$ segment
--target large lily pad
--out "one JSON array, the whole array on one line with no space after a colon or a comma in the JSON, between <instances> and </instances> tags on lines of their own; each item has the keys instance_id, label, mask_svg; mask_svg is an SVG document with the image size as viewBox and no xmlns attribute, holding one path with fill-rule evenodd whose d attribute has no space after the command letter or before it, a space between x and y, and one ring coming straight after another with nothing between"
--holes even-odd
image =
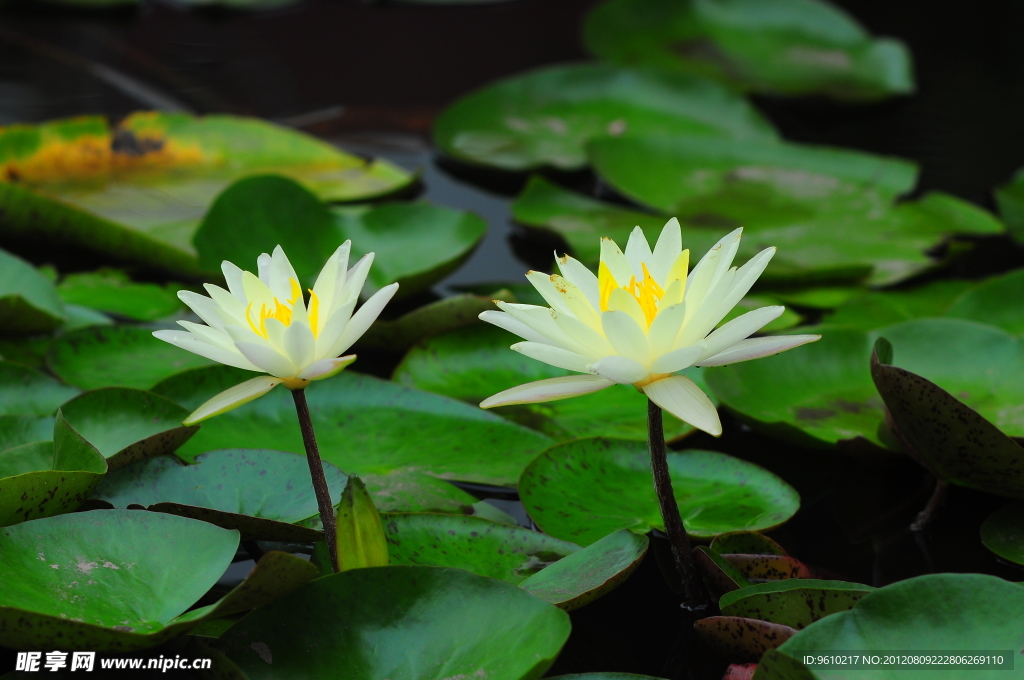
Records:
<instances>
[{"instance_id":1,"label":"large lily pad","mask_svg":"<svg viewBox=\"0 0 1024 680\"><path fill-rule=\"evenodd\" d=\"M422 342L410 351L395 370L393 378L396 382L465 401L474 405L503 390L531 381L569 375L573 373L526 357L508 348L520 339L490 323L447 333ZM496 408L493 412L561 440L565 440L586 436L603 436L647 440L646 397L630 386L617 385L592 394L548 403ZM666 437L672 440L693 432L693 427L671 416L665 420ZM699 380L701 369L689 369L686 375Z\"/></svg>"},{"instance_id":2,"label":"large lily pad","mask_svg":"<svg viewBox=\"0 0 1024 680\"><path fill-rule=\"evenodd\" d=\"M97 271L72 274L63 277L57 287L58 294L64 302L140 321L150 321L163 318L182 310L184 306L175 293L179 287L172 284L160 285L152 283L133 282L124 271L113 269L102 269Z\"/></svg>"},{"instance_id":3,"label":"large lily pad","mask_svg":"<svg viewBox=\"0 0 1024 680\"><path fill-rule=\"evenodd\" d=\"M579 546L526 528L494 522L478 517L428 513L391 513L382 516L391 564L454 567L517 585L551 564L580 550Z\"/></svg>"},{"instance_id":4,"label":"large lily pad","mask_svg":"<svg viewBox=\"0 0 1024 680\"><path fill-rule=\"evenodd\" d=\"M986 519L980 530L982 543L991 551L1003 558L1024 566L1024 502L1014 502L998 510Z\"/></svg>"},{"instance_id":5,"label":"large lily pad","mask_svg":"<svg viewBox=\"0 0 1024 680\"><path fill-rule=\"evenodd\" d=\"M499 81L458 100L441 114L434 126L434 141L443 152L461 160L517 171L549 166L565 170L576 170L588 165L584 148L587 141L600 136L623 136L653 132L724 135L740 139L776 139L775 131L744 98L715 83L702 78L651 69L621 68L605 64L587 63L548 67Z\"/></svg>"},{"instance_id":6,"label":"large lily pad","mask_svg":"<svg viewBox=\"0 0 1024 680\"><path fill-rule=\"evenodd\" d=\"M134 504L145 506L150 510L200 519L228 529L238 529L245 538L279 541L313 542L320 539L323 532L296 525L317 515L318 508L305 456L270 450L227 449L203 454L191 465L184 465L174 456L159 456L120 469L108 476L92 495L121 508ZM329 463L324 463L324 470L331 496L335 503L339 500L347 478L345 474Z\"/></svg>"},{"instance_id":7,"label":"large lily pad","mask_svg":"<svg viewBox=\"0 0 1024 680\"><path fill-rule=\"evenodd\" d=\"M443 479L409 468L401 468L378 474L367 474L361 477L371 494L374 504L380 512L444 512L470 514L478 502L475 497Z\"/></svg>"},{"instance_id":8,"label":"large lily pad","mask_svg":"<svg viewBox=\"0 0 1024 680\"><path fill-rule=\"evenodd\" d=\"M992 576L976 574L933 574L901 581L868 594L849 611L837 613L809 626L779 647L778 651L794 661L806 653L856 650L859 655L892 650L913 654L913 650L1002 650L1007 667L1019 668L1024 661L1019 621L1024 620L1024 587ZM812 677L842 679L865 678L864 667L823 669L813 673ZM898 665L872 667L871 677L888 680L911 677L916 671ZM966 674L962 666L923 666L929 678L944 679L963 678ZM1006 671L973 668L969 673L972 678L989 679L1007 677ZM762 672L760 668L754 678L761 680L807 677L799 674Z\"/></svg>"},{"instance_id":9,"label":"large lily pad","mask_svg":"<svg viewBox=\"0 0 1024 680\"><path fill-rule=\"evenodd\" d=\"M649 542L646 536L639 536L628 530L624 529L612 533L592 544L552 564L520 583L520 587L540 598L568 611L581 607L622 584L640 564L646 553Z\"/></svg>"},{"instance_id":10,"label":"large lily pad","mask_svg":"<svg viewBox=\"0 0 1024 680\"><path fill-rule=\"evenodd\" d=\"M886 406L890 429L904 451L930 470L940 480L979 489L1005 497L1024 499L1024 449L978 412L932 382L913 372L893 366L893 347L885 338L879 338L871 359L871 375ZM1006 400L1015 397L1014 385L1008 392L992 384L997 378L991 369L979 375L972 392L963 386L958 395L988 403L988 411L1006 420L1020 432L1023 408L1019 399L1006 409ZM1012 359L1021 362L1020 351Z\"/></svg>"},{"instance_id":11,"label":"large lily pad","mask_svg":"<svg viewBox=\"0 0 1024 680\"><path fill-rule=\"evenodd\" d=\"M859 268L872 267L869 283L881 285L898 281L937 265L925 252L952 234L999 234L1005 227L988 212L948 195L934 192L919 200L894 204L894 199L910 190L915 182L915 167L907 161L844 150L781 143L743 142L717 137L673 137L654 135L642 137L596 139L587 146L596 171L624 195L681 220L712 228L719 238L723 230L741 226L748 230L740 257L774 244L780 252L770 269L776 277L788 272L791 277L807 270L850 276Z\"/></svg>"},{"instance_id":12,"label":"large lily pad","mask_svg":"<svg viewBox=\"0 0 1024 680\"><path fill-rule=\"evenodd\" d=\"M647 446L641 442L595 438L578 440L554 446L536 458L525 470L520 480L520 495L525 508L533 519L546 533L587 546L612 531L624 528L640 533L664 528L654 488ZM799 496L795 490L775 475L753 464L716 452L692 450L667 454L675 493L686 531L692 536L709 537L732 531L765 529L789 520L799 507Z\"/></svg>"},{"instance_id":13,"label":"large lily pad","mask_svg":"<svg viewBox=\"0 0 1024 680\"><path fill-rule=\"evenodd\" d=\"M61 409L68 422L106 458L112 471L136 461L173 452L196 433L200 426L184 426L180 423L190 413L178 405L156 394L139 390L115 387L99 389L84 393L64 404Z\"/></svg>"},{"instance_id":14,"label":"large lily pad","mask_svg":"<svg viewBox=\"0 0 1024 680\"><path fill-rule=\"evenodd\" d=\"M585 38L589 51L604 59L627 65L646 64L712 77L741 89L795 95L820 93L844 100L868 100L914 91L910 57L905 45L894 39L871 37L850 15L830 4L813 0L612 0L595 9L586 21Z\"/></svg>"},{"instance_id":15,"label":"large lily pad","mask_svg":"<svg viewBox=\"0 0 1024 680\"><path fill-rule=\"evenodd\" d=\"M114 386L138 389L148 389L161 380L182 370L213 364L210 360L154 338L150 329L131 326L96 326L81 329L60 335L50 344L46 358L49 369L68 383L86 390Z\"/></svg>"},{"instance_id":16,"label":"large lily pad","mask_svg":"<svg viewBox=\"0 0 1024 680\"><path fill-rule=\"evenodd\" d=\"M49 416L32 416L0 415L0 452L20 445L36 442L52 440L54 418Z\"/></svg>"},{"instance_id":17,"label":"large lily pad","mask_svg":"<svg viewBox=\"0 0 1024 680\"><path fill-rule=\"evenodd\" d=\"M1018 269L1003 275L991 278L967 290L953 301L945 312L947 316L972 320L997 326L1017 336L1024 336L1024 309L1016 303L1024 289L1024 269Z\"/></svg>"},{"instance_id":18,"label":"large lily pad","mask_svg":"<svg viewBox=\"0 0 1024 680\"><path fill-rule=\"evenodd\" d=\"M0 457L0 527L77 510L107 471L107 463L97 450L69 426L59 411L53 430L53 442L45 441L26 444L3 451Z\"/></svg>"},{"instance_id":19,"label":"large lily pad","mask_svg":"<svg viewBox=\"0 0 1024 680\"><path fill-rule=\"evenodd\" d=\"M1024 168L1021 168L1008 183L997 188L995 192L995 198L998 205L1000 214L1007 224L1008 228L1018 241L1024 241Z\"/></svg>"},{"instance_id":20,"label":"large lily pad","mask_svg":"<svg viewBox=\"0 0 1024 680\"><path fill-rule=\"evenodd\" d=\"M963 280L939 280L908 290L875 291L865 292L842 305L824 318L823 323L833 326L842 326L868 331L920 318L944 316L959 295L971 288L971 282Z\"/></svg>"},{"instance_id":21,"label":"large lily pad","mask_svg":"<svg viewBox=\"0 0 1024 680\"><path fill-rule=\"evenodd\" d=\"M46 332L56 328L65 322L67 314L52 282L27 262L3 250L0 250L0 329L2 334L26 334Z\"/></svg>"},{"instance_id":22,"label":"large lily pad","mask_svg":"<svg viewBox=\"0 0 1024 680\"><path fill-rule=\"evenodd\" d=\"M388 193L413 181L411 175L384 161L365 161L306 135L257 120L223 115L197 116L149 112L133 114L111 129L102 117L84 117L34 125L15 125L0 130L0 191L0 203L4 208L0 229L14 236L46 237L140 264L191 275L208 273L198 263L191 237L214 197L232 182L248 175L274 173L294 178L326 201L363 199Z\"/></svg>"},{"instance_id":23,"label":"large lily pad","mask_svg":"<svg viewBox=\"0 0 1024 680\"><path fill-rule=\"evenodd\" d=\"M38 370L14 362L0 361L0 415L50 415L63 403L80 392L77 388L66 385Z\"/></svg>"},{"instance_id":24,"label":"large lily pad","mask_svg":"<svg viewBox=\"0 0 1024 680\"><path fill-rule=\"evenodd\" d=\"M822 339L793 352L705 371L705 381L722 402L764 432L812 446L831 445L841 441L861 438L878 446L889 447L878 431L883 424L883 405L868 370L874 338L886 337L896 349L900 367L933 381L1011 436L1024 436L1024 386L1009 377L1024 371L1022 341L995 327L956 319L920 319L867 333L847 328L821 328Z\"/></svg>"},{"instance_id":25,"label":"large lily pad","mask_svg":"<svg viewBox=\"0 0 1024 680\"><path fill-rule=\"evenodd\" d=\"M353 570L317 579L292 594L287 601L279 601L247 615L222 636L217 645L253 680L342 677L351 680L447 680L477 676L489 680L535 680L549 667L570 633L568 615L514 586L457 569L397 566Z\"/></svg>"},{"instance_id":26,"label":"large lily pad","mask_svg":"<svg viewBox=\"0 0 1024 680\"><path fill-rule=\"evenodd\" d=\"M487 231L487 222L473 213L422 203L392 203L376 207L340 207L333 210L338 242L352 239L354 259L368 252L375 252L375 260L363 289L366 296L393 282L399 282L400 286L396 295L404 296L427 289L456 269L470 256Z\"/></svg>"},{"instance_id":27,"label":"large lily pad","mask_svg":"<svg viewBox=\"0 0 1024 680\"><path fill-rule=\"evenodd\" d=\"M382 474L398 469L412 469L444 478L513 486L520 472L537 453L552 442L547 437L496 416L448 398L347 371L332 379L314 382L305 390L323 459L352 474ZM279 389L243 406L204 422L200 431L177 454L187 460L203 452L223 448L269 448L300 453L304 450L291 396L287 390ZM162 382L153 390L190 409L252 374L220 366L183 372Z\"/></svg>"},{"instance_id":28,"label":"large lily pad","mask_svg":"<svg viewBox=\"0 0 1024 680\"><path fill-rule=\"evenodd\" d=\"M813 579L786 579L779 581L759 584L727 593L722 596L719 604L722 615L758 619L784 625L800 630L828 615L850 609L862 598L875 589L867 585L837 581L825 581Z\"/></svg>"}]
</instances>

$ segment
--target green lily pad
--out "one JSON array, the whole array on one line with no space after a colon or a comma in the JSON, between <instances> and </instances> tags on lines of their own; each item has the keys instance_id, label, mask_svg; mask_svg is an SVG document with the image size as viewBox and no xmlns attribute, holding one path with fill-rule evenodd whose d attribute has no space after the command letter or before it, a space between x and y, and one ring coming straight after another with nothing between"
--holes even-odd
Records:
<instances>
[{"instance_id":1,"label":"green lily pad","mask_svg":"<svg viewBox=\"0 0 1024 680\"><path fill-rule=\"evenodd\" d=\"M371 495L374 504L380 512L438 512L470 514L478 501L475 497L443 479L409 468L401 468L378 474L369 473L361 477Z\"/></svg>"},{"instance_id":2,"label":"green lily pad","mask_svg":"<svg viewBox=\"0 0 1024 680\"><path fill-rule=\"evenodd\" d=\"M145 506L150 510L198 519L241 532L243 539L306 542L322 541L322 531L295 525L318 515L318 508L305 456L270 450L229 449L209 452L198 457L193 465L184 465L173 456L158 456L120 469L108 476L92 496L107 501L115 507L124 508L134 504ZM345 474L329 463L324 463L324 470L332 499L339 500L347 478Z\"/></svg>"},{"instance_id":3,"label":"green lily pad","mask_svg":"<svg viewBox=\"0 0 1024 680\"><path fill-rule=\"evenodd\" d=\"M971 282L963 280L939 280L908 290L877 291L865 292L846 303L824 318L823 323L833 326L842 326L868 331L920 318L943 316L959 295L971 288Z\"/></svg>"},{"instance_id":4,"label":"green lily pad","mask_svg":"<svg viewBox=\"0 0 1024 680\"><path fill-rule=\"evenodd\" d=\"M939 262L925 253L953 234L999 234L1005 227L988 212L946 194L932 193L921 199L895 204L894 200L914 187L916 168L906 161L851 151L784 143L740 142L720 137L672 137L655 136L595 139L587 147L596 171L618 191L637 201L691 225L702 225L713 242L723 231L742 226L748 231L738 257L749 256L767 246L776 245L780 251L767 272L773 277L794 279L813 271L819 279L829 272L834 279L855 277L858 269L872 268L868 281L872 285L888 285L935 267Z\"/></svg>"},{"instance_id":5,"label":"green lily pad","mask_svg":"<svg viewBox=\"0 0 1024 680\"><path fill-rule=\"evenodd\" d=\"M757 554L788 555L787 551L774 541L766 536L755 532L733 532L717 536L711 543L710 548L718 554Z\"/></svg>"},{"instance_id":6,"label":"green lily pad","mask_svg":"<svg viewBox=\"0 0 1024 680\"><path fill-rule=\"evenodd\" d=\"M80 393L77 388L65 385L38 370L12 362L0 361L0 415L51 415L62 403Z\"/></svg>"},{"instance_id":7,"label":"green lily pad","mask_svg":"<svg viewBox=\"0 0 1024 680\"><path fill-rule=\"evenodd\" d=\"M722 403L762 431L787 440L820 447L859 438L886 449L890 446L878 432L883 424L883 405L868 370L874 338L883 336L897 348L900 367L931 380L975 410L1009 436L1024 436L1024 387L1009 377L1024 372L1022 341L997 328L963 320L942 318L915 320L867 333L848 328L821 328L822 339L792 352L748 362L705 370L705 381Z\"/></svg>"},{"instance_id":8,"label":"green lily pad","mask_svg":"<svg viewBox=\"0 0 1024 680\"><path fill-rule=\"evenodd\" d=\"M756 619L731 616L712 616L694 622L694 629L699 637L712 649L731 662L746 663L757 662L766 651L776 648L795 634L795 630L788 626Z\"/></svg>"},{"instance_id":9,"label":"green lily pad","mask_svg":"<svg viewBox=\"0 0 1024 680\"><path fill-rule=\"evenodd\" d=\"M0 596L0 646L17 649L44 649L59 643L62 649L123 650L152 646L172 637L166 626L202 596L218 580L234 556L239 535L206 523L163 514L121 510L97 510L37 520L0 529L0 574L6 586Z\"/></svg>"},{"instance_id":10,"label":"green lily pad","mask_svg":"<svg viewBox=\"0 0 1024 680\"><path fill-rule=\"evenodd\" d=\"M934 383L913 372L892 365L893 355L892 344L880 337L871 358L871 375L886 405L890 430L905 452L927 468L940 480L985 491L1004 497L1024 499L1024 449L980 413ZM959 394L967 398L980 399L987 409L1020 431L1024 408L1019 400L1007 402L1015 397L1015 385L1006 386L1001 390L990 382L1002 378L1003 383L1009 382L991 368L975 377L982 379L970 388L962 387ZM1008 360L998 356L999 347L980 347L991 352L996 362ZM1020 363L1021 353L1015 343L1010 348L1017 353L1009 357L1010 361Z\"/></svg>"},{"instance_id":11,"label":"green lily pad","mask_svg":"<svg viewBox=\"0 0 1024 680\"><path fill-rule=\"evenodd\" d=\"M1024 269L1018 269L1006 274L991 278L965 291L951 303L945 312L946 316L967 319L997 326L1017 336L1024 336L1024 312L1019 305L1007 302L1018 299L1024 288Z\"/></svg>"},{"instance_id":12,"label":"green lily pad","mask_svg":"<svg viewBox=\"0 0 1024 680\"><path fill-rule=\"evenodd\" d=\"M52 282L30 264L20 258L0 249L0 328L3 334L27 334L51 331L64 323L67 317L66 312Z\"/></svg>"},{"instance_id":13,"label":"green lily pad","mask_svg":"<svg viewBox=\"0 0 1024 680\"><path fill-rule=\"evenodd\" d=\"M392 377L395 382L468 402L474 405L503 390L532 381L569 375L573 373L526 357L508 348L520 338L489 324L482 324L433 337L415 346L396 368ZM646 397L630 386L615 385L592 394L547 403L495 408L493 412L559 440L565 440L588 436L603 436L647 440ZM694 431L693 427L673 417L665 418L665 435L670 440L676 440ZM699 381L702 369L687 370L686 375Z\"/></svg>"},{"instance_id":14,"label":"green lily pad","mask_svg":"<svg viewBox=\"0 0 1024 680\"><path fill-rule=\"evenodd\" d=\"M723 595L719 604L722 615L758 619L784 625L800 630L828 615L851 609L858 601L875 589L867 585L837 581L826 581L810 579L789 579L759 584Z\"/></svg>"},{"instance_id":15,"label":"green lily pad","mask_svg":"<svg viewBox=\"0 0 1024 680\"><path fill-rule=\"evenodd\" d=\"M547 437L476 408L443 397L357 373L347 371L331 379L314 382L305 390L323 459L352 474L382 474L399 469L411 469L443 478L512 486L527 463L552 442ZM279 389L243 406L204 422L199 433L176 454L189 461L202 452L223 448L270 448L302 454L304 450L291 396L287 390ZM183 372L160 383L154 391L190 409L196 408L206 400L252 375L246 372L219 366Z\"/></svg>"},{"instance_id":16,"label":"green lily pad","mask_svg":"<svg viewBox=\"0 0 1024 680\"><path fill-rule=\"evenodd\" d=\"M189 411L161 396L145 391L114 387L95 390L84 393L62 405L62 411L69 424L100 451L112 471L136 461L173 452L196 433L200 426L184 426L180 423L188 416Z\"/></svg>"},{"instance_id":17,"label":"green lily pad","mask_svg":"<svg viewBox=\"0 0 1024 680\"><path fill-rule=\"evenodd\" d=\"M541 599L552 603L567 611L572 611L587 604L622 584L638 567L646 554L649 542L646 536L639 536L628 530L624 529L615 532L580 550L557 561L520 583L520 587Z\"/></svg>"},{"instance_id":18,"label":"green lily pad","mask_svg":"<svg viewBox=\"0 0 1024 680\"><path fill-rule=\"evenodd\" d=\"M97 271L65 275L57 287L57 292L64 303L77 305L139 321L151 321L169 316L185 308L176 295L177 288L172 284L134 283L125 272L114 269L101 269Z\"/></svg>"},{"instance_id":19,"label":"green lily pad","mask_svg":"<svg viewBox=\"0 0 1024 680\"><path fill-rule=\"evenodd\" d=\"M1024 620L1024 587L992 576L976 574L932 574L901 581L869 593L850 610L829 616L801 631L779 647L778 651L795 661L805 653L827 653L834 650L857 650L858 654L895 650L912 654L914 650L1005 650L1016 669L1024 662L1019 621ZM872 669L870 677L882 680L898 680L916 672L903 667L886 665ZM961 666L940 666L927 669L927 677L938 680L964 678L965 672ZM863 669L832 669L813 673L811 677L849 679L866 677ZM978 670L969 673L972 678L984 679L1008 677L1005 670ZM798 675L761 673L759 668L757 680L802 677Z\"/></svg>"},{"instance_id":20,"label":"green lily pad","mask_svg":"<svg viewBox=\"0 0 1024 680\"><path fill-rule=\"evenodd\" d=\"M163 379L183 370L212 364L212 360L187 352L153 337L152 330L133 326L99 326L76 330L59 336L50 344L46 358L49 369L66 382L86 390L114 386L138 389L147 389Z\"/></svg>"},{"instance_id":21,"label":"green lily pad","mask_svg":"<svg viewBox=\"0 0 1024 680\"><path fill-rule=\"evenodd\" d=\"M621 68L597 62L553 66L517 75L482 88L458 100L439 116L434 127L435 144L445 153L461 160L517 172L549 165L562 170L578 170L588 165L584 148L587 141L600 136L624 136L654 132L723 135L739 139L776 140L776 132L746 100L728 89L706 79L652 69Z\"/></svg>"},{"instance_id":22,"label":"green lily pad","mask_svg":"<svg viewBox=\"0 0 1024 680\"><path fill-rule=\"evenodd\" d=\"M981 526L981 541L989 550L1003 558L1016 563L1024 565L1024 503L1016 502L1007 505L989 516Z\"/></svg>"},{"instance_id":23,"label":"green lily pad","mask_svg":"<svg viewBox=\"0 0 1024 680\"><path fill-rule=\"evenodd\" d=\"M520 479L520 496L529 515L545 532L562 539L588 545L613 531L624 528L640 533L664 528L654 488L647 447L641 442L595 438L578 440L553 446L531 462ZM765 529L789 520L799 507L799 496L795 490L775 475L753 464L716 452L692 450L667 454L675 493L687 533L697 537L710 537L732 531Z\"/></svg>"},{"instance_id":24,"label":"green lily pad","mask_svg":"<svg viewBox=\"0 0 1024 680\"><path fill-rule=\"evenodd\" d=\"M314 580L283 601L274 602L244 617L217 641L217 647L226 653L251 680L342 677L351 680L446 680L477 675L488 680L530 680L540 677L553 661L570 633L569 615L514 586L457 569L399 566L350 570Z\"/></svg>"},{"instance_id":25,"label":"green lily pad","mask_svg":"<svg viewBox=\"0 0 1024 680\"><path fill-rule=\"evenodd\" d=\"M36 442L5 450L0 458L0 527L76 510L101 480L108 469L106 462L97 450L69 426L59 411L53 431L53 441Z\"/></svg>"},{"instance_id":26,"label":"green lily pad","mask_svg":"<svg viewBox=\"0 0 1024 680\"><path fill-rule=\"evenodd\" d=\"M871 100L914 91L910 54L902 42L888 38L873 38L856 20L835 6L813 0L729 0L723 3L706 0L612 0L601 5L588 16L585 26L586 47L598 57L619 64L656 66L717 79L739 89L793 95L822 94L842 100Z\"/></svg>"},{"instance_id":27,"label":"green lily pad","mask_svg":"<svg viewBox=\"0 0 1024 680\"><path fill-rule=\"evenodd\" d=\"M321 200L357 200L383 195L411 183L412 175L384 161L366 161L301 133L255 119L218 115L198 117L174 113L145 112L133 114L111 129L102 117L83 117L40 124L8 126L0 134L0 195L4 211L0 230L13 237L46 237L132 262L185 275L210 274L197 261L191 238L215 196L234 181L250 175L272 173L291 177L316 193Z\"/></svg>"},{"instance_id":28,"label":"green lily pad","mask_svg":"<svg viewBox=\"0 0 1024 680\"><path fill-rule=\"evenodd\" d=\"M404 352L423 339L468 326L481 325L479 314L487 310L497 310L493 300L514 301L514 296L507 290L498 290L488 296L466 294L453 296L425 305L394 320L377 320L355 344L356 351L361 348L399 352Z\"/></svg>"},{"instance_id":29,"label":"green lily pad","mask_svg":"<svg viewBox=\"0 0 1024 680\"><path fill-rule=\"evenodd\" d=\"M472 253L487 231L487 222L473 213L422 203L392 203L374 207L363 206L334 208L333 213L338 241L353 240L352 258L359 257L371 251L376 254L364 288L364 295L369 295L394 281L401 285L396 295L402 297L428 289L460 266Z\"/></svg>"},{"instance_id":30,"label":"green lily pad","mask_svg":"<svg viewBox=\"0 0 1024 680\"><path fill-rule=\"evenodd\" d=\"M21 445L35 442L48 441L52 440L52 434L54 422L54 418L49 416L31 416L1 415L0 420L0 452Z\"/></svg>"},{"instance_id":31,"label":"green lily pad","mask_svg":"<svg viewBox=\"0 0 1024 680\"><path fill-rule=\"evenodd\" d=\"M557 561L580 550L579 546L525 528L494 522L478 517L428 513L395 513L382 516L391 564L448 567L455 567L517 585Z\"/></svg>"},{"instance_id":32,"label":"green lily pad","mask_svg":"<svg viewBox=\"0 0 1024 680\"><path fill-rule=\"evenodd\" d=\"M1008 183L997 188L994 193L1000 214L1006 223L1010 231L1018 241L1024 241L1024 168L1021 168Z\"/></svg>"}]
</instances>

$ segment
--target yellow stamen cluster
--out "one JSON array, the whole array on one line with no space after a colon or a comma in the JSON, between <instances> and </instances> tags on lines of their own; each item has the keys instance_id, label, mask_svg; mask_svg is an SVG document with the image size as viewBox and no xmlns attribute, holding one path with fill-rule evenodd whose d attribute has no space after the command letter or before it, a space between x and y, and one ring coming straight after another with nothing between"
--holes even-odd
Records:
<instances>
[{"instance_id":1,"label":"yellow stamen cluster","mask_svg":"<svg viewBox=\"0 0 1024 680\"><path fill-rule=\"evenodd\" d=\"M644 314L648 328L658 313L658 303L664 294L663 290L651 275L647 267L646 263L642 263L643 281L637 281L635 276L631 276L629 284L621 287L636 298ZM620 287L614 278L606 264L602 262L599 267L598 281L599 285L600 307L602 312L607 311L609 299L613 290Z\"/></svg>"},{"instance_id":2,"label":"yellow stamen cluster","mask_svg":"<svg viewBox=\"0 0 1024 680\"><path fill-rule=\"evenodd\" d=\"M256 321L252 315L253 303L249 303L246 310L246 317L253 332L266 339L270 339L266 327L266 320L270 318L278 320L286 327L290 326L292 320L293 308L296 303L303 304L301 287L295 279L290 279L292 297L285 303L281 303L275 296L273 307L269 307L262 303ZM317 295L310 289L310 302L308 312L311 330L315 338L318 334L318 317L319 301Z\"/></svg>"}]
</instances>

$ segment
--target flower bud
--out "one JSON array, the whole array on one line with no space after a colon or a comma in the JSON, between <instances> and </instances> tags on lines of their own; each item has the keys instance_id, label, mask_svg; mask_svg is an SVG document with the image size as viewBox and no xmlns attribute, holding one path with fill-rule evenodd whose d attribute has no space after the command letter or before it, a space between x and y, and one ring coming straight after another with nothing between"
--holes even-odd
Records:
<instances>
[{"instance_id":1,"label":"flower bud","mask_svg":"<svg viewBox=\"0 0 1024 680\"><path fill-rule=\"evenodd\" d=\"M380 515L362 481L357 476L349 476L337 513L337 543L339 571L368 567L385 566L389 563L389 558L387 544Z\"/></svg>"}]
</instances>

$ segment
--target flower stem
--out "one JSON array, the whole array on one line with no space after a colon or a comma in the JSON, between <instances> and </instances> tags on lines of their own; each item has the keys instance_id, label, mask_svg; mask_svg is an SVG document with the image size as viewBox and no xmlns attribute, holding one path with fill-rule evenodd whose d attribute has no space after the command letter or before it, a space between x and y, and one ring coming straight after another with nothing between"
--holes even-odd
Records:
<instances>
[{"instance_id":1,"label":"flower stem","mask_svg":"<svg viewBox=\"0 0 1024 680\"><path fill-rule=\"evenodd\" d=\"M313 485L316 496L332 567L335 573L339 572L336 539L336 519L317 444L311 418L303 389L295 389L291 391L295 404Z\"/></svg>"},{"instance_id":2,"label":"flower stem","mask_svg":"<svg viewBox=\"0 0 1024 680\"><path fill-rule=\"evenodd\" d=\"M668 468L666 447L663 429L662 408L649 399L648 404L648 443L655 488L676 568L683 582L685 595L684 606L692 611L708 609L710 602L709 597L692 557L692 549L685 530L674 494Z\"/></svg>"}]
</instances>

